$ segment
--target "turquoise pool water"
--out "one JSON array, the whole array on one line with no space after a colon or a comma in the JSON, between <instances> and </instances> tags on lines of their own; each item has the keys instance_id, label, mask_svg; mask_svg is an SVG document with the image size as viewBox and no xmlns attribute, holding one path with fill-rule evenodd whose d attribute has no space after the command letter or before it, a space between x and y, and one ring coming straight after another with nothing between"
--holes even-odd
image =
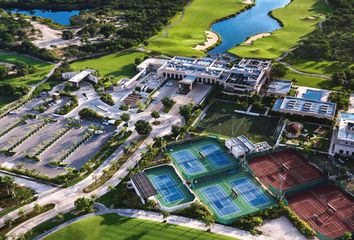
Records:
<instances>
[{"instance_id":1,"label":"turquoise pool water","mask_svg":"<svg viewBox=\"0 0 354 240\"><path fill-rule=\"evenodd\" d=\"M323 91L315 90L309 90L311 89L307 90L303 97L304 98L310 100L320 101L321 100L322 92Z\"/></svg>"},{"instance_id":2,"label":"turquoise pool water","mask_svg":"<svg viewBox=\"0 0 354 240\"><path fill-rule=\"evenodd\" d=\"M221 38L221 44L216 47L209 52L209 54L213 55L225 52L237 45L243 43L247 38L261 33L272 32L280 28L281 28L280 23L276 20L268 15L268 13L276 9L281 8L285 6L291 2L291 0L256 0L256 5L249 9L229 19L216 23L212 25L211 29L218 34Z\"/></svg>"},{"instance_id":3,"label":"turquoise pool water","mask_svg":"<svg viewBox=\"0 0 354 240\"><path fill-rule=\"evenodd\" d=\"M56 11L36 10L25 11L23 10L15 9L10 12L15 13L19 13L32 16L37 16L39 17L51 19L54 22L65 26L70 25L70 19L71 17L79 14L81 12L79 11Z\"/></svg>"}]
</instances>

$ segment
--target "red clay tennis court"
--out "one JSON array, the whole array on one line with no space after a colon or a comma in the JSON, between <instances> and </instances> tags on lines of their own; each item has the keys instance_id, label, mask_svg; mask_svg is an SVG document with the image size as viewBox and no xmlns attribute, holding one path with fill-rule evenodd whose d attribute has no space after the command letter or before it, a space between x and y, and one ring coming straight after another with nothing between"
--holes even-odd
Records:
<instances>
[{"instance_id":1,"label":"red clay tennis court","mask_svg":"<svg viewBox=\"0 0 354 240\"><path fill-rule=\"evenodd\" d=\"M287 190L299 185L320 179L324 179L326 177L320 171L308 163L306 159L299 155L293 150L285 150L278 152L272 153L268 155L257 157L249 160L249 166L253 171L255 175L259 178L261 182L267 186L270 185L280 190Z\"/></svg>"},{"instance_id":2,"label":"red clay tennis court","mask_svg":"<svg viewBox=\"0 0 354 240\"><path fill-rule=\"evenodd\" d=\"M311 190L295 194L292 196L288 197L289 206L296 214L310 225L314 229L318 231L327 237L332 238L336 238L341 236L346 232L350 232L354 231L354 203L349 196L344 193L337 187L333 185L326 184L312 188Z\"/></svg>"}]
</instances>

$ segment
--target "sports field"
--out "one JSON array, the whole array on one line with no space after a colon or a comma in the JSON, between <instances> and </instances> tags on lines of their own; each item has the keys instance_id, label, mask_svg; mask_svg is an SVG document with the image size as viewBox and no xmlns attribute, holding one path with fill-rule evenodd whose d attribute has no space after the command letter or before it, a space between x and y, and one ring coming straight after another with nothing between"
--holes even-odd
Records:
<instances>
[{"instance_id":1,"label":"sports field","mask_svg":"<svg viewBox=\"0 0 354 240\"><path fill-rule=\"evenodd\" d=\"M194 47L198 44L203 43L206 39L205 31L209 30L211 22L235 13L247 6L248 5L242 3L242 0L194 0L185 9L183 13L179 13L172 19L170 24L163 29L159 34L150 39L148 49L158 51L171 56L177 55L186 56L201 56L206 54L204 52L192 49Z\"/></svg>"},{"instance_id":2,"label":"sports field","mask_svg":"<svg viewBox=\"0 0 354 240\"><path fill-rule=\"evenodd\" d=\"M192 202L195 197L188 189L183 183L181 179L180 179L172 166L163 165L157 167L145 170L145 172L151 182L158 193L156 196L160 204L165 207L174 207L188 202Z\"/></svg>"},{"instance_id":3,"label":"sports field","mask_svg":"<svg viewBox=\"0 0 354 240\"><path fill-rule=\"evenodd\" d=\"M135 58L139 58L143 59L146 54L141 52L127 51L122 52L114 53L97 58L85 60L75 62L71 65L76 71L87 68L92 68L98 70L100 75L103 77L112 77L113 79L112 83L106 83L111 84L116 83L123 78L129 78L133 77L136 72L136 66L134 62Z\"/></svg>"},{"instance_id":4,"label":"sports field","mask_svg":"<svg viewBox=\"0 0 354 240\"><path fill-rule=\"evenodd\" d=\"M238 217L252 213L273 206L276 202L251 176L246 173L234 171L231 171L227 173L218 174L208 177L210 178L198 179L197 183L193 185L193 190L197 195L213 212L217 221L224 224L230 224Z\"/></svg>"},{"instance_id":5,"label":"sports field","mask_svg":"<svg viewBox=\"0 0 354 240\"><path fill-rule=\"evenodd\" d=\"M249 166L253 171L255 175L259 178L261 182L267 186L271 185L273 187L278 190L290 191L299 187L304 187L313 182L319 183L326 179L326 176L317 169L308 163L308 160L299 155L292 150L282 150L284 151L275 152L268 155L260 156L253 158L248 160Z\"/></svg>"},{"instance_id":6,"label":"sports field","mask_svg":"<svg viewBox=\"0 0 354 240\"><path fill-rule=\"evenodd\" d=\"M288 197L289 205L291 209L314 229L318 231L327 237L333 239L340 237L346 232L354 232L354 203L352 198L340 190L337 186L331 185L321 185L304 192L295 194L295 195Z\"/></svg>"},{"instance_id":7,"label":"sports field","mask_svg":"<svg viewBox=\"0 0 354 240\"><path fill-rule=\"evenodd\" d=\"M0 62L4 62L13 64L18 61L21 61L29 65L34 65L37 69L38 70L34 73L26 76L20 77L9 78L4 80L1 80L0 84L7 83L24 84L31 85L35 84L44 79L46 75L51 69L54 65L50 63L38 60L25 55L14 54L10 53L6 53L0 52Z\"/></svg>"},{"instance_id":8,"label":"sports field","mask_svg":"<svg viewBox=\"0 0 354 240\"><path fill-rule=\"evenodd\" d=\"M55 240L59 239L72 240L136 240L154 240L158 239L169 240L184 240L188 239L199 240L235 240L235 238L209 233L205 231L196 230L191 228L177 226L169 224L151 221L127 218L114 214L108 214L106 215L91 217L72 224L45 238L47 240Z\"/></svg>"},{"instance_id":9,"label":"sports field","mask_svg":"<svg viewBox=\"0 0 354 240\"><path fill-rule=\"evenodd\" d=\"M293 0L290 4L283 8L273 11L271 14L283 24L283 28L273 32L271 36L259 39L250 45L240 45L228 51L240 56L247 57L270 58L276 58L280 56L285 52L294 46L297 45L300 40L315 29L320 21L325 20L325 15L331 12L331 8L325 3L325 0Z\"/></svg>"},{"instance_id":10,"label":"sports field","mask_svg":"<svg viewBox=\"0 0 354 240\"><path fill-rule=\"evenodd\" d=\"M273 117L268 117L258 116L260 117L246 115L244 114L235 113L234 110L237 109L235 104L229 102L215 101L210 107L206 114L197 125L198 128L210 133L223 135L230 137L234 132L234 137L241 135L244 135L250 139L256 142L261 141L266 141L270 144L273 144L275 140L274 135L279 122L279 118ZM232 130L232 125L234 129Z\"/></svg>"},{"instance_id":11,"label":"sports field","mask_svg":"<svg viewBox=\"0 0 354 240\"><path fill-rule=\"evenodd\" d=\"M175 165L184 178L190 181L196 178L227 170L228 169L234 169L238 165L237 161L233 159L231 155L227 153L226 149L215 139L207 138L208 139L203 139L175 145L168 147L168 155L172 158Z\"/></svg>"}]
</instances>

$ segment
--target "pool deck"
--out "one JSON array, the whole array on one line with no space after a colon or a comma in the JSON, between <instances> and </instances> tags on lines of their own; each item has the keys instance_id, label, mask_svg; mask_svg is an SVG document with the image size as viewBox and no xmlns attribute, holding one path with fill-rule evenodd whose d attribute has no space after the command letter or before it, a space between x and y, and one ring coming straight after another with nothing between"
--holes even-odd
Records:
<instances>
[{"instance_id":1,"label":"pool deck","mask_svg":"<svg viewBox=\"0 0 354 240\"><path fill-rule=\"evenodd\" d=\"M301 86L297 86L297 93L296 97L299 98L303 98L308 90L316 91L320 91L322 92L322 96L321 97L318 101L327 102L331 91L322 89L313 88Z\"/></svg>"}]
</instances>

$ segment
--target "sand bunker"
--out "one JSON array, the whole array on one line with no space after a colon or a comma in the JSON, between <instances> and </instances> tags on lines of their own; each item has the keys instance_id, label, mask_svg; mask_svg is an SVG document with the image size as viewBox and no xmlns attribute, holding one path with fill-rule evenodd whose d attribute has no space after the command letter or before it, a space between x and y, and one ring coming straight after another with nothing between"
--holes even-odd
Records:
<instances>
[{"instance_id":1,"label":"sand bunker","mask_svg":"<svg viewBox=\"0 0 354 240\"><path fill-rule=\"evenodd\" d=\"M207 37L207 41L206 41L202 44L198 44L197 46L193 47L193 49L203 51L208 48L212 46L218 42L218 35L215 33L211 31L205 31L206 37Z\"/></svg>"},{"instance_id":2,"label":"sand bunker","mask_svg":"<svg viewBox=\"0 0 354 240\"><path fill-rule=\"evenodd\" d=\"M248 38L243 44L244 45L248 45L252 44L252 42L264 37L267 37L271 35L271 33L260 33L262 34L258 34Z\"/></svg>"},{"instance_id":3,"label":"sand bunker","mask_svg":"<svg viewBox=\"0 0 354 240\"><path fill-rule=\"evenodd\" d=\"M243 3L246 4L253 4L253 1L251 0L243 0Z\"/></svg>"}]
</instances>

